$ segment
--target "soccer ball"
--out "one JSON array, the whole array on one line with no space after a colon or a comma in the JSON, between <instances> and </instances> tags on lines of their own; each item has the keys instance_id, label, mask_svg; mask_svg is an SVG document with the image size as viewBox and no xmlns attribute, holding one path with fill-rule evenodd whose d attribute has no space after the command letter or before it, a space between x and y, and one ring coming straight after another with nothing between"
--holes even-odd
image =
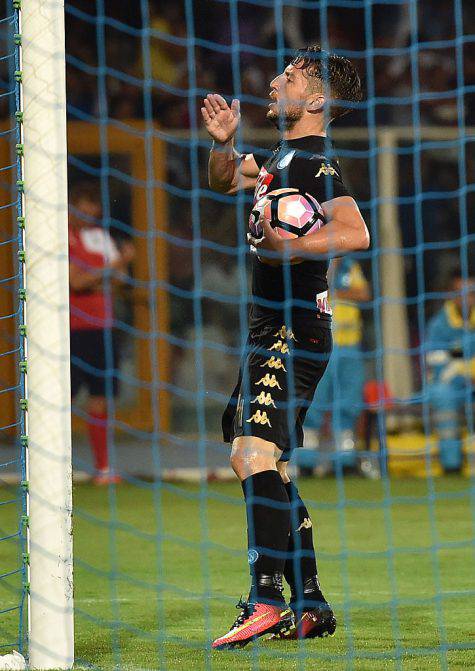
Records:
<instances>
[{"instance_id":1,"label":"soccer ball","mask_svg":"<svg viewBox=\"0 0 475 671\"><path fill-rule=\"evenodd\" d=\"M249 228L252 235L257 238L261 237L263 232L259 222L260 215L264 215L274 230L283 238L290 239L305 236L318 230L326 223L322 207L310 194L301 192L297 189L278 189L262 197L254 205L249 220Z\"/></svg>"}]
</instances>

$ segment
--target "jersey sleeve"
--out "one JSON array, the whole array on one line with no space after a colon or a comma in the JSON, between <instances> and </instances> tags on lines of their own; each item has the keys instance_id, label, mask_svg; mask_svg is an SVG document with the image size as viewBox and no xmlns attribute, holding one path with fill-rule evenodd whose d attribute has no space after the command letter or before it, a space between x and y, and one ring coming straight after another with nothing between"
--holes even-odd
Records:
<instances>
[{"instance_id":1,"label":"jersey sleeve","mask_svg":"<svg viewBox=\"0 0 475 671\"><path fill-rule=\"evenodd\" d=\"M335 198L343 196L352 196L344 184L342 179L340 167L336 161L330 161L323 156L308 158L297 156L291 162L289 170L289 187L293 187L310 194L320 203L326 202Z\"/></svg>"}]
</instances>

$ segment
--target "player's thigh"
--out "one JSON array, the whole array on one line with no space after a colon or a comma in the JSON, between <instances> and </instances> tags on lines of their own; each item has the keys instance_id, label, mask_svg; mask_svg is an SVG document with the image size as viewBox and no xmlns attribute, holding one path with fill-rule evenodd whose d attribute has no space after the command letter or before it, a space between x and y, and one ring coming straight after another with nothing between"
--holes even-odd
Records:
<instances>
[{"instance_id":1,"label":"player's thigh","mask_svg":"<svg viewBox=\"0 0 475 671\"><path fill-rule=\"evenodd\" d=\"M70 332L70 364L71 386L71 395L73 399L76 396L80 389L86 382L86 370L88 366L89 346L87 335L88 331L78 330Z\"/></svg>"},{"instance_id":2,"label":"player's thigh","mask_svg":"<svg viewBox=\"0 0 475 671\"><path fill-rule=\"evenodd\" d=\"M293 372L298 421L303 422L310 412L309 425L317 425L321 423L320 416L328 409L325 405L325 398L332 393L328 387L328 379L331 384L331 373L328 369L332 344L331 331L327 328L321 328L316 331L319 335L317 345L307 343L305 350L297 350L293 361ZM323 391L320 390L323 384Z\"/></svg>"},{"instance_id":3,"label":"player's thigh","mask_svg":"<svg viewBox=\"0 0 475 671\"><path fill-rule=\"evenodd\" d=\"M247 435L234 438L231 451L231 464L234 470L241 480L260 472L267 470L275 470L277 462L282 454L282 450L279 449L276 444L258 437Z\"/></svg>"},{"instance_id":4,"label":"player's thigh","mask_svg":"<svg viewBox=\"0 0 475 671\"><path fill-rule=\"evenodd\" d=\"M113 331L109 330L90 331L90 346L89 361L90 365L86 372L87 376L86 383L90 395L94 397L115 397L118 392L118 382L116 370L118 360L117 339Z\"/></svg>"}]
</instances>

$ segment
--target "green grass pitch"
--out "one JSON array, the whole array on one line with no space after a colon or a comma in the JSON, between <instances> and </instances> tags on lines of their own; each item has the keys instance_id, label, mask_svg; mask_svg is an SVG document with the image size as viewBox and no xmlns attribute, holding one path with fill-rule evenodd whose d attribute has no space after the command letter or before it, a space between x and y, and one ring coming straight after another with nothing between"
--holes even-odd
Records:
<instances>
[{"instance_id":1,"label":"green grass pitch","mask_svg":"<svg viewBox=\"0 0 475 671\"><path fill-rule=\"evenodd\" d=\"M303 496L311 502L322 584L335 609L339 625L335 637L299 643L262 641L237 652L209 652L210 639L226 631L237 614L233 604L248 589L244 512L238 483L211 483L205 489L192 485L121 485L115 492L86 485L76 486L74 523L75 569L76 641L77 668L120 669L147 669L235 671L383 670L426 671L446 668L452 670L475 668L474 602L475 598L474 489L466 479L444 478L437 480L433 492L428 482L420 480L392 480L388 485L349 478L339 483L333 480L306 480L299 485ZM15 629L14 614L0 614L0 630L3 643ZM1 542L0 555L3 570L15 562L15 545ZM10 506L5 506L1 534L17 522ZM9 589L0 591L3 608L15 598ZM0 500L9 496L0 490Z\"/></svg>"}]
</instances>

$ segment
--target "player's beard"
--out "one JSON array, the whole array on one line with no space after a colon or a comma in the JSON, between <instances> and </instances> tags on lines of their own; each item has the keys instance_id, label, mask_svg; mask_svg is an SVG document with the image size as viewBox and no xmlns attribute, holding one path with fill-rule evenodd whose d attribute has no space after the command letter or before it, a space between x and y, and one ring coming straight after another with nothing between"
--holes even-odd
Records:
<instances>
[{"instance_id":1,"label":"player's beard","mask_svg":"<svg viewBox=\"0 0 475 671\"><path fill-rule=\"evenodd\" d=\"M290 106L285 109L269 109L267 113L266 118L279 129L284 130L291 130L295 125L303 116L303 108L295 105L294 106Z\"/></svg>"}]
</instances>

